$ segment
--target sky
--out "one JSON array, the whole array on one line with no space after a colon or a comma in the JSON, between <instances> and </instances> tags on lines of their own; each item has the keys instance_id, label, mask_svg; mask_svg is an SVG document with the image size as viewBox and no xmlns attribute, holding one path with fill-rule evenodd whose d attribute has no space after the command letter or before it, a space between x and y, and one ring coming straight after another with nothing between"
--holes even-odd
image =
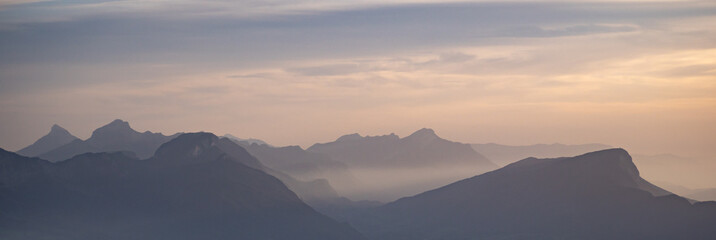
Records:
<instances>
[{"instance_id":1,"label":"sky","mask_svg":"<svg viewBox=\"0 0 716 240\"><path fill-rule=\"evenodd\" d=\"M716 2L712 1L372 1L281 0L271 1L88 1L37 1L15 0L0 2L0 148L17 151L48 132L53 123L59 124L80 138L88 138L93 130L117 118L129 121L135 130L166 133L202 131L261 139L275 145L302 145L332 141L344 134L380 135L392 133L404 136L423 127L432 128L443 138L468 143L498 143L515 145L556 142L569 144L602 143L645 154L671 153L687 156L716 156Z\"/></svg>"}]
</instances>

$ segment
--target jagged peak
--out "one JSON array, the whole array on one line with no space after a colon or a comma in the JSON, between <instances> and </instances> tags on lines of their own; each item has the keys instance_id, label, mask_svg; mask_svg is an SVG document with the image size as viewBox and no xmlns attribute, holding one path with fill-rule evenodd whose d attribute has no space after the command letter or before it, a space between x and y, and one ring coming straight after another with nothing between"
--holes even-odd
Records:
<instances>
[{"instance_id":1,"label":"jagged peak","mask_svg":"<svg viewBox=\"0 0 716 240\"><path fill-rule=\"evenodd\" d=\"M419 130L418 130L405 138L411 138L430 139L439 138L433 129L427 128L423 128Z\"/></svg>"},{"instance_id":2,"label":"jagged peak","mask_svg":"<svg viewBox=\"0 0 716 240\"><path fill-rule=\"evenodd\" d=\"M194 133L184 133L166 143L162 144L155 152L155 157L166 157L170 158L183 157L195 157L209 148L216 145L219 139L217 136L212 133L204 132L198 132Z\"/></svg>"},{"instance_id":3,"label":"jagged peak","mask_svg":"<svg viewBox=\"0 0 716 240\"><path fill-rule=\"evenodd\" d=\"M116 119L114 120L107 125L110 126L124 126L129 127L129 123L128 122L121 119Z\"/></svg>"},{"instance_id":4,"label":"jagged peak","mask_svg":"<svg viewBox=\"0 0 716 240\"><path fill-rule=\"evenodd\" d=\"M117 119L93 131L92 136L93 137L107 133L138 133L138 132L131 128L128 122L120 119Z\"/></svg>"},{"instance_id":5,"label":"jagged peak","mask_svg":"<svg viewBox=\"0 0 716 240\"><path fill-rule=\"evenodd\" d=\"M53 124L51 128L49 133L46 135L67 135L72 136L72 134L64 128L57 124Z\"/></svg>"},{"instance_id":6,"label":"jagged peak","mask_svg":"<svg viewBox=\"0 0 716 240\"><path fill-rule=\"evenodd\" d=\"M346 141L359 140L364 138L359 134L357 133L352 133L354 134L350 134L344 135L340 137L335 141L337 142Z\"/></svg>"}]
</instances>

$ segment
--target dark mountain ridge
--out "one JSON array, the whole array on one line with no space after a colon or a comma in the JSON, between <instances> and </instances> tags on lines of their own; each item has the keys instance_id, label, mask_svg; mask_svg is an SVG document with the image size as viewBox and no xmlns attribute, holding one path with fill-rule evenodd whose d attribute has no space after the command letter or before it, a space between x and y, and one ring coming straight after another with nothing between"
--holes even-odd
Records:
<instances>
[{"instance_id":1,"label":"dark mountain ridge","mask_svg":"<svg viewBox=\"0 0 716 240\"><path fill-rule=\"evenodd\" d=\"M687 199L674 195L643 180L627 152L622 149L610 149L568 158L540 159L528 158L499 169L410 197L400 199L352 220L353 225L373 239L584 239L713 239L716 235L716 203L708 202L691 204Z\"/></svg>"},{"instance_id":2,"label":"dark mountain ridge","mask_svg":"<svg viewBox=\"0 0 716 240\"><path fill-rule=\"evenodd\" d=\"M253 239L362 239L361 235L347 225L338 223L318 213L303 202L278 179L243 163L253 161L248 153L238 158L224 151L218 138L211 133L193 133L182 135L160 147L154 156L146 160L141 160L123 152L80 154L66 161L53 163L37 158L27 158L0 149L0 210L0 239Z\"/></svg>"},{"instance_id":3,"label":"dark mountain ridge","mask_svg":"<svg viewBox=\"0 0 716 240\"><path fill-rule=\"evenodd\" d=\"M151 157L163 143L167 142L180 134L166 136L160 133L153 133L149 131L142 133L136 131L131 128L128 122L118 119L93 131L91 137L86 140L77 139L67 144L63 145L43 154L39 155L40 158L52 161L61 161L83 153L92 153L121 151L127 154L133 153L138 159L145 159ZM235 157L242 160L244 164L251 167L268 173L280 179L304 200L322 200L339 198L338 194L325 179L317 179L302 181L294 178L284 173L265 166L252 156L244 149L226 138L217 138L215 140L222 149L222 150Z\"/></svg>"}]
</instances>

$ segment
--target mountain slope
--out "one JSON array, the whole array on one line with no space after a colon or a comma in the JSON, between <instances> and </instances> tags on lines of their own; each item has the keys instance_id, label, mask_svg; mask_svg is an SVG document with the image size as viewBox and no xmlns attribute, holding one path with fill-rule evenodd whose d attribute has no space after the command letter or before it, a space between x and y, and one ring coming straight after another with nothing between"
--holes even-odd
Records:
<instances>
[{"instance_id":1,"label":"mountain slope","mask_svg":"<svg viewBox=\"0 0 716 240\"><path fill-rule=\"evenodd\" d=\"M341 198L326 179L305 180L299 180L285 173L266 166L244 148L228 138L221 138L217 140L217 146L229 155L242 160L244 164L253 168L258 169L281 180L285 184L303 200L310 203L316 200L323 200Z\"/></svg>"},{"instance_id":2,"label":"mountain slope","mask_svg":"<svg viewBox=\"0 0 716 240\"><path fill-rule=\"evenodd\" d=\"M51 128L50 132L46 135L42 137L32 144L18 151L17 153L26 156L34 157L49 151L78 139L78 138L73 135L59 125L55 124Z\"/></svg>"},{"instance_id":3,"label":"mountain slope","mask_svg":"<svg viewBox=\"0 0 716 240\"><path fill-rule=\"evenodd\" d=\"M611 149L569 158L541 159L529 158L509 165L501 169L467 179L427 192L395 201L351 222L372 239L694 239L713 239L716 235L716 202L690 204L688 200L671 194L643 180L627 152L621 149Z\"/></svg>"},{"instance_id":4,"label":"mountain slope","mask_svg":"<svg viewBox=\"0 0 716 240\"><path fill-rule=\"evenodd\" d=\"M571 156L575 156L590 152L612 148L608 145L598 144L564 145L566 144L540 144L521 146L514 146L491 143L485 144L471 144L472 148L476 151L482 154L498 165L503 166L529 157L544 158L551 158Z\"/></svg>"},{"instance_id":5,"label":"mountain slope","mask_svg":"<svg viewBox=\"0 0 716 240\"><path fill-rule=\"evenodd\" d=\"M3 174L0 190L0 236L4 239L254 239L361 239L360 234L346 225L338 223L318 213L305 204L278 179L242 163L246 159L235 159L220 148L216 136L207 132L182 135L160 147L151 159L140 160L123 153L86 153L56 164L35 158L27 158L0 150L0 170Z\"/></svg>"},{"instance_id":6,"label":"mountain slope","mask_svg":"<svg viewBox=\"0 0 716 240\"><path fill-rule=\"evenodd\" d=\"M352 188L355 183L355 179L345 163L339 162L332 159L326 155L304 150L298 146L274 147L268 145L250 144L243 142L237 142L243 147L252 155L257 157L260 161L268 167L285 173L299 180L306 181L311 181L319 179L326 179L333 186L339 189Z\"/></svg>"},{"instance_id":7,"label":"mountain slope","mask_svg":"<svg viewBox=\"0 0 716 240\"><path fill-rule=\"evenodd\" d=\"M59 147L39 155L40 158L52 161L59 161L67 159L79 154L90 152L132 151L140 158L149 158L160 145L167 142L178 135L166 136L160 133L154 133L147 131L143 133L138 132L132 129L127 122L118 119L93 131L91 137L83 141L78 139Z\"/></svg>"}]
</instances>

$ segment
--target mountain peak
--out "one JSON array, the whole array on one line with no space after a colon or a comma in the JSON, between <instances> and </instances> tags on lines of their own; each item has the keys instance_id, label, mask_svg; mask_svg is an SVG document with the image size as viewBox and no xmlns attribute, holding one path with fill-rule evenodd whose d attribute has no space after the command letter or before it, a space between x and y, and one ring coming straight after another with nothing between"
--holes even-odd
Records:
<instances>
[{"instance_id":1,"label":"mountain peak","mask_svg":"<svg viewBox=\"0 0 716 240\"><path fill-rule=\"evenodd\" d=\"M195 158L217 144L219 139L215 134L204 132L199 132L195 133L188 133L182 134L166 143L162 144L155 152L155 157L166 159L180 159Z\"/></svg>"},{"instance_id":2,"label":"mountain peak","mask_svg":"<svg viewBox=\"0 0 716 240\"><path fill-rule=\"evenodd\" d=\"M435 131L429 128L423 128L419 130L418 130L407 137L405 138L411 138L426 139L430 140L440 138L436 135Z\"/></svg>"},{"instance_id":3,"label":"mountain peak","mask_svg":"<svg viewBox=\"0 0 716 240\"><path fill-rule=\"evenodd\" d=\"M48 134L48 135L53 136L73 136L67 130L57 124L53 124L49 133Z\"/></svg>"},{"instance_id":4,"label":"mountain peak","mask_svg":"<svg viewBox=\"0 0 716 240\"><path fill-rule=\"evenodd\" d=\"M138 133L130 127L129 123L120 119L117 119L99 128L94 131L93 132L91 138L95 138L99 136L108 135L125 134Z\"/></svg>"},{"instance_id":5,"label":"mountain peak","mask_svg":"<svg viewBox=\"0 0 716 240\"><path fill-rule=\"evenodd\" d=\"M121 127L125 127L129 128L129 123L126 121L120 119L116 119L107 125L105 126Z\"/></svg>"},{"instance_id":6,"label":"mountain peak","mask_svg":"<svg viewBox=\"0 0 716 240\"><path fill-rule=\"evenodd\" d=\"M633 162L631 157L627 151L621 148L612 148L588 153L578 156L574 157L574 159L579 159L586 162L587 161L599 162L599 164L608 165L610 164L615 167L618 167L629 172L634 175L638 176L639 172L634 163Z\"/></svg>"},{"instance_id":7,"label":"mountain peak","mask_svg":"<svg viewBox=\"0 0 716 240\"><path fill-rule=\"evenodd\" d=\"M356 133L352 133L354 134L350 134L339 137L336 141L337 142L345 141L358 140L363 139L363 138L360 134Z\"/></svg>"},{"instance_id":8,"label":"mountain peak","mask_svg":"<svg viewBox=\"0 0 716 240\"><path fill-rule=\"evenodd\" d=\"M603 184L609 184L633 188L637 188L648 192L655 196L661 196L671 194L671 193L652 184L640 177L640 173L628 152L621 148L612 148L588 153L574 157L552 158L544 159L532 158L528 158L509 165L502 169L522 170L531 168L533 166L544 164L548 165L555 164L562 166L564 171L569 172L577 172L581 173L579 180L598 179L593 181Z\"/></svg>"},{"instance_id":9,"label":"mountain peak","mask_svg":"<svg viewBox=\"0 0 716 240\"><path fill-rule=\"evenodd\" d=\"M53 132L62 131L67 132L67 130L57 124L53 124L51 128L51 131L49 132Z\"/></svg>"},{"instance_id":10,"label":"mountain peak","mask_svg":"<svg viewBox=\"0 0 716 240\"><path fill-rule=\"evenodd\" d=\"M42 137L32 144L18 151L18 153L22 155L34 157L73 141L78 139L65 129L55 123L51 128L50 132L46 135Z\"/></svg>"}]
</instances>

